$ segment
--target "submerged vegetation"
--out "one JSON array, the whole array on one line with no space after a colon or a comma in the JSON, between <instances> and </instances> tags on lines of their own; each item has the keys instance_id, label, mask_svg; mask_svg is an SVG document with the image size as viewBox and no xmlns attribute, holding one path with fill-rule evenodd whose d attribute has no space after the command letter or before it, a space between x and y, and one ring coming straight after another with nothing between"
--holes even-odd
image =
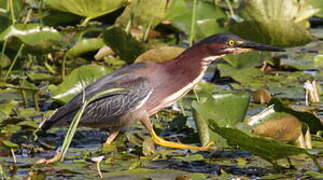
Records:
<instances>
[{"instance_id":1,"label":"submerged vegetation","mask_svg":"<svg viewBox=\"0 0 323 180\"><path fill-rule=\"evenodd\" d=\"M0 163L0 179L93 178L101 177L108 178L143 179L147 178L164 179L204 179L218 177L223 179L242 178L262 178L266 179L287 178L322 178L323 154L323 93L322 89L323 77L323 3L319 0L253 0L247 1L237 0L68 0L0 0ZM76 122L69 128L55 128L46 133L38 131L39 124L52 114L54 110L71 100L75 95L83 91L85 87L99 78L125 65L145 61L167 61L177 56L194 42L213 34L230 31L246 39L287 48L285 52L274 53L254 52L237 55L227 56L213 64L204 78L193 91L173 106L160 112L153 118L154 126L158 133L165 138L190 144L207 144L211 139L217 143L214 149L208 152L198 152L165 148L155 145L142 126L138 124L131 126L110 146L100 146L107 136L104 131L77 127L77 122L82 114L82 108L74 118ZM58 152L63 152L64 160L52 165L38 164L39 160L52 158ZM112 89L104 93L123 90ZM83 108L92 100L84 102Z\"/></svg>"}]
</instances>

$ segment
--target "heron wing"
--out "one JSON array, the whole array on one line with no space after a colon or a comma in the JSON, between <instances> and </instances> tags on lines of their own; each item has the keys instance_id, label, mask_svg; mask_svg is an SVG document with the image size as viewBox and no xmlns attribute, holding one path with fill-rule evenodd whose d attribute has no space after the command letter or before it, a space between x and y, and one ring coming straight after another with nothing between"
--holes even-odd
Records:
<instances>
[{"instance_id":1,"label":"heron wing","mask_svg":"<svg viewBox=\"0 0 323 180\"><path fill-rule=\"evenodd\" d=\"M41 125L42 130L46 130L52 126L69 124L77 112L83 104L84 100L88 100L99 93L108 90L118 88L122 88L125 90L115 91L102 95L89 103L86 107L81 120L80 124L95 123L112 123L109 121L116 121L113 123L117 123L118 119L126 113L135 109L144 103L143 101L147 100L152 91L152 89L147 79L141 76L140 73L130 73L135 71L139 71L145 66L144 63L138 63L126 67L116 71L102 78L90 85L82 92L75 97L68 103L59 109L48 119Z\"/></svg>"}]
</instances>

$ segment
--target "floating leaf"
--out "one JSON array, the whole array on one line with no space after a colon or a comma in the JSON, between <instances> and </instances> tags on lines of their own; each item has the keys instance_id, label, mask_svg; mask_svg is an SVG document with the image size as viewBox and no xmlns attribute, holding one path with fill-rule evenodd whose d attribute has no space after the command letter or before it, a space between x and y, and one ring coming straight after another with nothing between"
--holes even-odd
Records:
<instances>
[{"instance_id":1,"label":"floating leaf","mask_svg":"<svg viewBox=\"0 0 323 180\"><path fill-rule=\"evenodd\" d=\"M273 107L274 106L270 106L260 113L253 116L248 120L248 125L252 126L253 128L254 133L261 136L270 137L277 140L295 142L302 133L302 123L294 116L288 113L282 112L276 112Z\"/></svg>"},{"instance_id":2,"label":"floating leaf","mask_svg":"<svg viewBox=\"0 0 323 180\"><path fill-rule=\"evenodd\" d=\"M323 4L321 0L309 0L309 3L315 8L319 8L320 10L321 11L317 14L315 14L316 16L323 17Z\"/></svg>"},{"instance_id":3,"label":"floating leaf","mask_svg":"<svg viewBox=\"0 0 323 180\"><path fill-rule=\"evenodd\" d=\"M317 67L323 68L323 55L321 54L318 55L314 57L314 62Z\"/></svg>"},{"instance_id":4,"label":"floating leaf","mask_svg":"<svg viewBox=\"0 0 323 180\"><path fill-rule=\"evenodd\" d=\"M195 38L198 39L206 37L212 35L216 33L227 31L227 30L221 27L217 21L218 19L225 18L226 16L221 9L217 7L211 2L202 1L198 1L196 8L196 32L192 32L195 34ZM167 19L172 21L172 25L179 29L189 35L191 30L192 14L192 2L187 3L186 1L182 0L173 0L168 11Z\"/></svg>"},{"instance_id":5,"label":"floating leaf","mask_svg":"<svg viewBox=\"0 0 323 180\"><path fill-rule=\"evenodd\" d=\"M315 133L323 129L323 125L319 118L314 115L313 113L305 111L304 112L300 111L297 111L293 109L288 107L282 103L283 102L278 99L274 98L269 103L274 105L274 110L277 112L285 112L290 114L296 117L301 121L307 124L309 127L311 133Z\"/></svg>"},{"instance_id":6,"label":"floating leaf","mask_svg":"<svg viewBox=\"0 0 323 180\"><path fill-rule=\"evenodd\" d=\"M114 27L104 31L104 40L107 45L118 55L121 59L126 61L129 64L133 63L135 59L145 51L144 45L140 43L130 35L126 33L123 29L116 27Z\"/></svg>"},{"instance_id":7,"label":"floating leaf","mask_svg":"<svg viewBox=\"0 0 323 180\"><path fill-rule=\"evenodd\" d=\"M8 141L1 141L2 144L8 148L17 148L20 146L12 142Z\"/></svg>"},{"instance_id":8,"label":"floating leaf","mask_svg":"<svg viewBox=\"0 0 323 180\"><path fill-rule=\"evenodd\" d=\"M11 63L11 61L9 57L4 54L3 53L3 57L0 53L0 68L4 68L10 65Z\"/></svg>"},{"instance_id":9,"label":"floating leaf","mask_svg":"<svg viewBox=\"0 0 323 180\"><path fill-rule=\"evenodd\" d=\"M12 111L13 108L18 106L18 102L14 100L9 100L8 102L0 104L0 111L7 115L10 115Z\"/></svg>"},{"instance_id":10,"label":"floating leaf","mask_svg":"<svg viewBox=\"0 0 323 180\"><path fill-rule=\"evenodd\" d=\"M76 43L73 47L68 50L67 53L69 56L73 56L75 57L81 55L81 54L97 50L104 46L105 44L103 40L104 39L98 38L92 38L88 39L82 39L77 42Z\"/></svg>"},{"instance_id":11,"label":"floating leaf","mask_svg":"<svg viewBox=\"0 0 323 180\"><path fill-rule=\"evenodd\" d=\"M307 29L308 19L320 10L314 8L305 0L274 0L270 1L264 0L253 0L251 1L243 1L240 10L240 16L244 19L242 22L238 22L231 26L231 30L242 37L248 39L269 44L288 47L305 44L311 41L312 37L310 33Z\"/></svg>"},{"instance_id":12,"label":"floating leaf","mask_svg":"<svg viewBox=\"0 0 323 180\"><path fill-rule=\"evenodd\" d=\"M63 38L61 34L55 29L51 27L42 27L36 24L15 24L6 29L3 33L0 34L0 41L8 40L8 46L15 49L19 49L22 43L26 45L24 48L28 53L32 53L41 54L50 52L58 49L61 45Z\"/></svg>"},{"instance_id":13,"label":"floating leaf","mask_svg":"<svg viewBox=\"0 0 323 180\"><path fill-rule=\"evenodd\" d=\"M185 49L180 47L162 47L160 48L152 49L147 51L139 56L135 61L136 63L141 62L149 61L158 62L164 62L172 59L175 58L182 53Z\"/></svg>"},{"instance_id":14,"label":"floating leaf","mask_svg":"<svg viewBox=\"0 0 323 180\"><path fill-rule=\"evenodd\" d=\"M218 146L223 146L226 144L224 140L220 138L220 136L216 134L209 130L208 125L208 119L211 119L215 121L222 127L231 126L243 120L247 111L249 103L249 95L242 93L227 93L223 94L218 94L211 96L213 97L208 97L206 101L201 103L193 102L192 105L194 109L194 117L198 130L201 141L203 145L207 143L212 140L216 142Z\"/></svg>"},{"instance_id":15,"label":"floating leaf","mask_svg":"<svg viewBox=\"0 0 323 180\"><path fill-rule=\"evenodd\" d=\"M105 67L97 65L86 65L78 68L72 71L61 84L57 86L53 85L50 85L49 88L51 90L52 94L52 98L62 103L66 103L83 90L86 86L90 84L99 78L109 73L111 71L108 71Z\"/></svg>"},{"instance_id":16,"label":"floating leaf","mask_svg":"<svg viewBox=\"0 0 323 180\"><path fill-rule=\"evenodd\" d=\"M80 16L86 17L87 19L91 19L107 14L116 10L124 6L127 1L128 0L108 0L110 1L102 0L67 0L69 1L63 0L48 0L46 2L49 7L56 10L67 12L79 15Z\"/></svg>"},{"instance_id":17,"label":"floating leaf","mask_svg":"<svg viewBox=\"0 0 323 180\"><path fill-rule=\"evenodd\" d=\"M266 52L246 52L248 53L244 53L237 55L228 55L224 57L224 61L225 60L233 67L237 69L250 68L261 65L263 61L271 57L270 53Z\"/></svg>"},{"instance_id":18,"label":"floating leaf","mask_svg":"<svg viewBox=\"0 0 323 180\"><path fill-rule=\"evenodd\" d=\"M220 127L216 124L214 120L211 120L209 126L211 130L219 134L227 140L230 145L238 146L242 149L246 150L255 154L265 159L270 161L288 157L289 156L300 154L305 154L310 155L306 150L290 145L278 142L273 140L260 137L252 136L240 130L233 128L224 127Z\"/></svg>"},{"instance_id":19,"label":"floating leaf","mask_svg":"<svg viewBox=\"0 0 323 180\"><path fill-rule=\"evenodd\" d=\"M116 21L116 23L122 27L127 27L130 22L132 26L139 26L152 29L156 26L163 20L166 15L167 11L167 7L169 3L168 0L133 0L129 6L125 9L121 16L120 15Z\"/></svg>"}]
</instances>

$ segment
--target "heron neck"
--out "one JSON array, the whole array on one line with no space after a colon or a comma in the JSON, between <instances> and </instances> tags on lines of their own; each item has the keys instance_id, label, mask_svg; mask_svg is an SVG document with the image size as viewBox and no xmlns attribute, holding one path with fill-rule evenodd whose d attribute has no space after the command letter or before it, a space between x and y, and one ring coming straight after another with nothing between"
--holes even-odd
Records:
<instances>
[{"instance_id":1,"label":"heron neck","mask_svg":"<svg viewBox=\"0 0 323 180\"><path fill-rule=\"evenodd\" d=\"M182 79L192 80L201 75L201 73L204 73L211 62L222 57L224 55L216 55L207 48L204 47L194 46L185 51L180 55L174 59L167 62L163 63L165 66L168 72L172 74L174 78L177 75L181 76Z\"/></svg>"}]
</instances>

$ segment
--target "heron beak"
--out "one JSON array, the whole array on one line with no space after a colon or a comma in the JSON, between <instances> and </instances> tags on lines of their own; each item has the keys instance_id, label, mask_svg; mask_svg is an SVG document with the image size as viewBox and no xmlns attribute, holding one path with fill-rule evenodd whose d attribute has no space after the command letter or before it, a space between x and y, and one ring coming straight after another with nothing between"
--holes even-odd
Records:
<instances>
[{"instance_id":1,"label":"heron beak","mask_svg":"<svg viewBox=\"0 0 323 180\"><path fill-rule=\"evenodd\" d=\"M268 51L281 52L285 51L284 49L273 46L260 43L258 43L250 41L244 41L244 42L236 46L243 49L257 50L262 51Z\"/></svg>"}]
</instances>

